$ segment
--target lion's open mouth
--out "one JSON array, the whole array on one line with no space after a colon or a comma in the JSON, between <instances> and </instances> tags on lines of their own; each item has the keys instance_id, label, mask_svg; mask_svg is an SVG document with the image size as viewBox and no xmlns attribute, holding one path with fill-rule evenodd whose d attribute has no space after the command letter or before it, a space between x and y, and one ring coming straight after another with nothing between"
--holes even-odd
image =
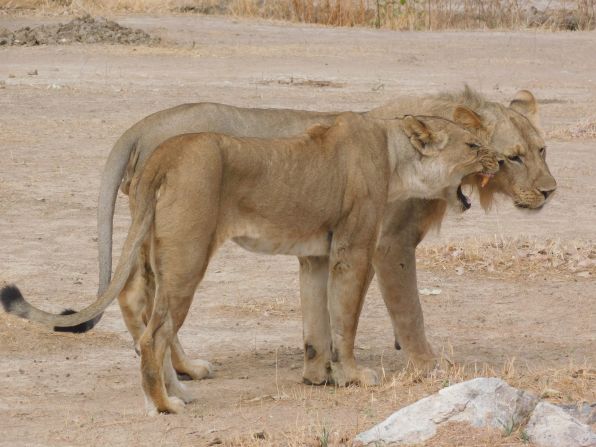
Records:
<instances>
[{"instance_id":1,"label":"lion's open mouth","mask_svg":"<svg viewBox=\"0 0 596 447\"><path fill-rule=\"evenodd\" d=\"M460 184L457 189L457 197L462 207L462 210L465 211L469 209L472 205L471 199L463 193L462 189L462 185ZM477 174L480 179L480 187L483 188L487 185L494 176L495 174L482 172Z\"/></svg>"}]
</instances>

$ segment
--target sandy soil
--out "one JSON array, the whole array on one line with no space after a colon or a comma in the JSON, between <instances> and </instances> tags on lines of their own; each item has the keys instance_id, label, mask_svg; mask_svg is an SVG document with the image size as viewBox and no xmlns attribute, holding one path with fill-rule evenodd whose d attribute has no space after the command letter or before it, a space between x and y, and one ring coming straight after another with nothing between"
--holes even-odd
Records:
<instances>
[{"instance_id":1,"label":"sandy soil","mask_svg":"<svg viewBox=\"0 0 596 447\"><path fill-rule=\"evenodd\" d=\"M549 139L548 160L560 188L548 207L539 213L520 212L504 201L489 215L475 207L463 217L449 217L441 232L424 242L419 275L420 287L439 287L442 294L422 297L429 337L437 348L448 352L457 365L443 376L419 381L403 373L404 355L394 350L391 327L376 284L370 289L361 320L356 352L361 362L383 372L385 384L377 389L309 387L301 384L301 325L295 258L258 256L227 244L211 263L180 336L192 356L209 359L215 366L215 378L190 384L198 398L182 416L145 417L136 356L116 305L112 305L95 331L82 335L58 334L0 313L0 445L323 445L328 432L329 444L348 443L352 436L405 405L453 381L484 372L501 375L516 384L564 402L596 401L596 335L595 228L596 216L595 139L575 138L570 129L596 122L596 33L403 33L358 29L339 29L215 18L181 16L153 17L116 17L122 25L143 28L166 42L158 47L83 45L0 48L0 236L0 280L18 283L34 304L55 312L66 307L81 307L93 300L97 285L95 212L100 173L113 143L131 124L149 113L184 102L215 101L245 106L366 110L395 96L459 88L465 80L494 100L507 101L519 88L531 89L542 102L543 127L549 136L567 135L566 139ZM574 247L567 255L579 257L573 268L553 267L548 259L532 264L515 248L497 255L518 263L525 271L470 268L465 258L457 266L432 255L447 244L465 250L523 235L531 241L529 251L541 244ZM471 433L468 437L444 435L426 445L523 445L517 434ZM57 22L56 18L2 17L0 26L13 30L26 25ZM122 243L128 224L126 200L119 200L116 221L116 247Z\"/></svg>"}]
</instances>

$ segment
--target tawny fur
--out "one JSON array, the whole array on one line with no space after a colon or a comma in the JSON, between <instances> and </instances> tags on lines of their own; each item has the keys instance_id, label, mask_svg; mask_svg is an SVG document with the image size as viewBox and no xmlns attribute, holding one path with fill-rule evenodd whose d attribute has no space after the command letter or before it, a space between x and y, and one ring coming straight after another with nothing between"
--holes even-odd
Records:
<instances>
[{"instance_id":1,"label":"tawny fur","mask_svg":"<svg viewBox=\"0 0 596 447\"><path fill-rule=\"evenodd\" d=\"M195 291L215 250L226 240L231 239L247 249L274 254L292 254L301 257L322 257L328 259L327 284L330 335L332 340L331 365L332 380L341 386L349 383L376 384L378 379L374 371L357 365L353 354L354 340L364 292L372 276L371 264L387 202L399 198L450 199L465 176L481 172L495 174L499 168L496 154L484 146L479 138L448 120L432 117L383 120L369 119L347 112L339 116L330 128L320 127L301 137L269 140L233 137L211 133L181 135L165 141L149 159L141 175L134 178L130 188L133 220L114 279L107 291L90 308L102 310L116 294L126 297L140 287L146 294L148 279L137 274L147 269L147 261L155 277L155 297L146 296L144 324L126 324L139 337L136 343L141 354L142 381L149 412L178 412L188 398L173 372L171 356L176 344L175 337L185 318ZM49 325L69 326L66 317L78 323L78 314L52 317L30 306L27 313L18 315ZM79 314L88 315L87 308Z\"/></svg>"}]
</instances>

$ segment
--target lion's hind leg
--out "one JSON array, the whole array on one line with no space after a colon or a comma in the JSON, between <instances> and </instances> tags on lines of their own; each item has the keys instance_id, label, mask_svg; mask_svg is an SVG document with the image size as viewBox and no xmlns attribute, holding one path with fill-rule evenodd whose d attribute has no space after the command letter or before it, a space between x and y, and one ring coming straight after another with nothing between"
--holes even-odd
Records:
<instances>
[{"instance_id":1,"label":"lion's hind leg","mask_svg":"<svg viewBox=\"0 0 596 447\"><path fill-rule=\"evenodd\" d=\"M210 257L216 246L215 233L217 222L219 189L218 172L205 171L203 176L195 172L182 169L166 181L168 186L158 192L153 230L151 236L151 268L155 276L155 294L151 315L140 341L142 382L150 415L158 412L177 413L183 409L185 403L177 394L186 399L186 394L176 377L171 361L171 347L190 307L196 288L203 276Z\"/></svg>"},{"instance_id":2,"label":"lion's hind leg","mask_svg":"<svg viewBox=\"0 0 596 447\"><path fill-rule=\"evenodd\" d=\"M139 353L139 342L151 314L155 292L155 281L153 272L149 263L149 248L147 244L140 252L136 267L120 294L118 298L124 321L133 339L135 351ZM175 335L171 346L171 360L167 360L173 365L176 372L193 380L199 380L209 377L212 373L212 366L208 361L199 359L194 360L189 358L183 349L177 335Z\"/></svg>"},{"instance_id":3,"label":"lion's hind leg","mask_svg":"<svg viewBox=\"0 0 596 447\"><path fill-rule=\"evenodd\" d=\"M209 243L201 244L179 243L172 245L167 242L169 237L160 238L159 244L153 245L153 251L160 251L153 255L156 277L156 291L152 313L145 330L140 340L142 383L148 405L148 412L153 415L159 412L178 413L184 408L184 402L192 399L178 380L171 362L171 347L176 335L186 316L196 288L203 275L207 265ZM190 235L184 231L180 231L175 234L188 241ZM157 250L157 245L164 246Z\"/></svg>"},{"instance_id":4,"label":"lion's hind leg","mask_svg":"<svg viewBox=\"0 0 596 447\"><path fill-rule=\"evenodd\" d=\"M153 299L155 292L155 286L153 273L149 264L149 244L146 243L140 251L135 269L131 274L125 286L120 293L118 297L119 304L125 324L132 337L135 351L139 352L139 341L146 327L147 321L152 311Z\"/></svg>"}]
</instances>

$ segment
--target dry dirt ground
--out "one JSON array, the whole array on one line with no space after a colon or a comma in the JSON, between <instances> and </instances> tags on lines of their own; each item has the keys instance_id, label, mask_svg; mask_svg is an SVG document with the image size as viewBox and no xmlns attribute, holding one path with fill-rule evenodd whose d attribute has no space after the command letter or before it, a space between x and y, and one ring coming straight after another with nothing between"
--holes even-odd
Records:
<instances>
[{"instance_id":1,"label":"dry dirt ground","mask_svg":"<svg viewBox=\"0 0 596 447\"><path fill-rule=\"evenodd\" d=\"M449 217L440 234L429 237L419 251L419 287L440 289L441 294L422 296L428 334L437 349L449 354L456 366L423 381L403 373L405 355L394 350L391 326L375 283L368 294L357 339L358 360L383 373L384 385L373 389L312 387L301 384L301 318L298 297L297 261L293 258L257 256L228 243L215 257L199 290L180 338L191 355L214 362L214 378L189 384L199 398L181 415L145 417L138 362L116 304L110 306L97 329L84 335L58 334L0 313L0 445L325 445L348 444L355 433L373 425L399 408L451 382L480 374L495 374L557 402L595 402L596 324L595 242L596 202L596 33L485 32L405 33L359 29L341 29L193 16L115 16L122 25L138 27L162 38L160 46L73 45L0 48L0 281L16 282L35 305L54 311L87 305L94 299L97 283L95 216L100 173L113 143L130 125L151 112L185 102L214 101L244 106L305 108L319 110L366 110L401 94L418 94L460 88L464 80L494 100L508 101L517 89L531 89L541 101L542 119L548 138L548 161L558 181L558 193L541 213L519 211L503 201L488 215L476 206L462 217ZM426 445L497 446L523 445L523 432L473 431L456 427ZM0 26L13 30L26 25L58 22L56 17L1 17ZM127 200L120 198L116 218L116 248L122 243L128 224Z\"/></svg>"}]
</instances>

